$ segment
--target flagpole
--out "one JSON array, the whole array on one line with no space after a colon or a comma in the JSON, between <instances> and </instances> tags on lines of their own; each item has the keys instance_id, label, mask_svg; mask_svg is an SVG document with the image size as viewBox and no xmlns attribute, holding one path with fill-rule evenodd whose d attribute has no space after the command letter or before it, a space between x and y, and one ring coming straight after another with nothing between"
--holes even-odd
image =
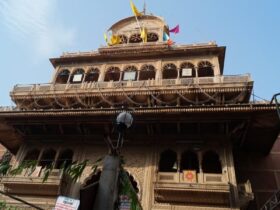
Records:
<instances>
[{"instance_id":1,"label":"flagpole","mask_svg":"<svg viewBox=\"0 0 280 210\"><path fill-rule=\"evenodd\" d=\"M146 14L146 1L144 0L144 5L143 12L145 16Z\"/></svg>"},{"instance_id":2,"label":"flagpole","mask_svg":"<svg viewBox=\"0 0 280 210\"><path fill-rule=\"evenodd\" d=\"M140 30L140 34L141 32L141 27L137 16L135 14L136 21Z\"/></svg>"},{"instance_id":3,"label":"flagpole","mask_svg":"<svg viewBox=\"0 0 280 210\"><path fill-rule=\"evenodd\" d=\"M142 32L141 27L137 16L134 11L134 15L139 28L140 34L140 36ZM132 1L133 0L130 0L130 4L133 4ZM144 43L144 40L143 41Z\"/></svg>"}]
</instances>

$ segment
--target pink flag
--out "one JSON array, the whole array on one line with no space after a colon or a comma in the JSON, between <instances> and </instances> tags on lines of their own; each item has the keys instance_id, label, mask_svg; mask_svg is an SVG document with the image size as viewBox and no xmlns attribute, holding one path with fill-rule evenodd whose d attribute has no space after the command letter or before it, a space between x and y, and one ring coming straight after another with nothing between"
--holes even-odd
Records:
<instances>
[{"instance_id":1,"label":"pink flag","mask_svg":"<svg viewBox=\"0 0 280 210\"><path fill-rule=\"evenodd\" d=\"M175 34L179 33L180 29L179 31L179 25L176 26L176 27L168 31L171 33L175 33Z\"/></svg>"}]
</instances>

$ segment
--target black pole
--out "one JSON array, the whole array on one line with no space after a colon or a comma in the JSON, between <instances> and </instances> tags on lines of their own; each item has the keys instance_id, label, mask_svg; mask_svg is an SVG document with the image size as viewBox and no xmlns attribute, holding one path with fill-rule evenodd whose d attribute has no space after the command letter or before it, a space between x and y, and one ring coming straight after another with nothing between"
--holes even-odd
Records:
<instances>
[{"instance_id":1,"label":"black pole","mask_svg":"<svg viewBox=\"0 0 280 210\"><path fill-rule=\"evenodd\" d=\"M8 193L0 190L0 194L2 194L11 198L27 205L36 209L41 210L45 210L41 208L28 202L23 200Z\"/></svg>"},{"instance_id":2,"label":"black pole","mask_svg":"<svg viewBox=\"0 0 280 210\"><path fill-rule=\"evenodd\" d=\"M272 104L274 99L275 101L276 107L279 119L280 119L280 110L279 103L277 99L277 95L278 97L280 94L280 93L278 93L274 95L273 96L270 103L271 104Z\"/></svg>"}]
</instances>

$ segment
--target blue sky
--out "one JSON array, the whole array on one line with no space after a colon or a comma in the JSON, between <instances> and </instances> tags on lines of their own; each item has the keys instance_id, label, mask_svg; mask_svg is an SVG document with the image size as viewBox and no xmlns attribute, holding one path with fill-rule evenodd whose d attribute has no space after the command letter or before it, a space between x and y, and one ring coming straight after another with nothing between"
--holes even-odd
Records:
<instances>
[{"instance_id":1,"label":"blue sky","mask_svg":"<svg viewBox=\"0 0 280 210\"><path fill-rule=\"evenodd\" d=\"M103 34L113 23L121 19L132 15L128 0L110 0L104 1L82 0L77 1L69 0L0 0L0 106L12 104L9 96L9 92L15 84L48 83L52 77L53 69L48 59L59 56L64 52L88 51L95 50L100 46L104 45ZM261 0L178 0L174 1L160 0L146 0L148 12L164 17L170 27L180 24L181 33L171 38L179 44L184 44L214 41L218 44L227 48L224 74L228 75L250 73L255 83L254 93L258 96L269 101L274 93L280 92L280 75L279 71L280 61L279 51L280 45L280 0L265 1ZM135 5L142 11L144 0L134 0Z\"/></svg>"}]
</instances>

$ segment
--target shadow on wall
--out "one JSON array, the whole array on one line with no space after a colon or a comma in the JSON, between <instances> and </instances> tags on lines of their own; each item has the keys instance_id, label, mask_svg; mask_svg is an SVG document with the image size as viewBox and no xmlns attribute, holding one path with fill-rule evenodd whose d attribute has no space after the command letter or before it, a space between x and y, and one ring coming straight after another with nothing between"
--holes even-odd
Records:
<instances>
[{"instance_id":1,"label":"shadow on wall","mask_svg":"<svg viewBox=\"0 0 280 210\"><path fill-rule=\"evenodd\" d=\"M244 151L236 150L234 152L234 156L236 172L237 179L238 183L243 183L247 181L245 180L249 180L252 184L252 189L254 193L255 200L250 203L248 210L260 209L264 204L276 191L280 189L280 138L278 138L273 147L270 154L266 156L262 154Z\"/></svg>"}]
</instances>

